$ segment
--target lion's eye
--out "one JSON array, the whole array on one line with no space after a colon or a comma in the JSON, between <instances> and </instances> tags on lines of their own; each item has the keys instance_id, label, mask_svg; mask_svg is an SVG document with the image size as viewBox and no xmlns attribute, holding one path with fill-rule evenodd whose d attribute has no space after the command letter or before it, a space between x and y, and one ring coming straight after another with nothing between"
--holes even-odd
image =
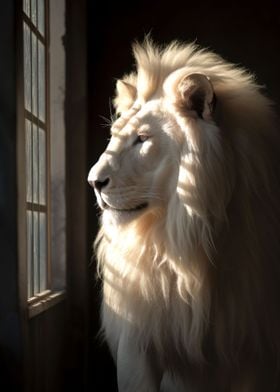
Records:
<instances>
[{"instance_id":1,"label":"lion's eye","mask_svg":"<svg viewBox=\"0 0 280 392\"><path fill-rule=\"evenodd\" d=\"M134 145L143 143L150 138L149 137L147 134L139 134L135 140L133 144L134 144Z\"/></svg>"}]
</instances>

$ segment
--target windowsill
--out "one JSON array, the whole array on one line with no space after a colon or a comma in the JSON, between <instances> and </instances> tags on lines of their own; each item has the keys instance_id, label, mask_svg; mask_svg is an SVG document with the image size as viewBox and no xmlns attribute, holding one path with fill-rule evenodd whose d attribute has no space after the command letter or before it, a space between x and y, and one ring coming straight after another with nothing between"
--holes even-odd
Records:
<instances>
[{"instance_id":1,"label":"windowsill","mask_svg":"<svg viewBox=\"0 0 280 392\"><path fill-rule=\"evenodd\" d=\"M66 296L66 292L65 290L53 292L49 290L46 291L37 295L33 297L28 300L28 304L29 318L31 318L47 310L53 306L54 306L64 300L65 300Z\"/></svg>"}]
</instances>

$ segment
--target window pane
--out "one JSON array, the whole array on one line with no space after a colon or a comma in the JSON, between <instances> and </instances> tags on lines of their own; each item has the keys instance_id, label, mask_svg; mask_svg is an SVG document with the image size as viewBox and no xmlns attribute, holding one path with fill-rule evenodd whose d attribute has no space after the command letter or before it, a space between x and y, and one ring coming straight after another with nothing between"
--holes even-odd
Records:
<instances>
[{"instance_id":1,"label":"window pane","mask_svg":"<svg viewBox=\"0 0 280 392\"><path fill-rule=\"evenodd\" d=\"M35 0L31 0L31 18L32 22L36 27L37 25L37 1Z\"/></svg>"},{"instance_id":2,"label":"window pane","mask_svg":"<svg viewBox=\"0 0 280 392\"><path fill-rule=\"evenodd\" d=\"M39 129L39 201L41 205L45 205L46 203L46 135L44 130L40 128Z\"/></svg>"},{"instance_id":3,"label":"window pane","mask_svg":"<svg viewBox=\"0 0 280 392\"><path fill-rule=\"evenodd\" d=\"M38 114L38 101L37 103L38 97L38 48L37 43L38 41L35 34L32 31L32 112L36 117Z\"/></svg>"},{"instance_id":4,"label":"window pane","mask_svg":"<svg viewBox=\"0 0 280 392\"><path fill-rule=\"evenodd\" d=\"M33 272L32 251L32 237L33 229L32 216L32 212L28 210L27 213L27 264L28 284L28 298L30 298L33 294Z\"/></svg>"},{"instance_id":5,"label":"window pane","mask_svg":"<svg viewBox=\"0 0 280 392\"><path fill-rule=\"evenodd\" d=\"M38 42L38 53L39 59L38 57L39 71L39 116L40 120L45 121L45 48L43 44L39 41Z\"/></svg>"},{"instance_id":6,"label":"window pane","mask_svg":"<svg viewBox=\"0 0 280 392\"><path fill-rule=\"evenodd\" d=\"M32 202L32 137L31 124L29 120L25 121L26 141L26 199L28 202Z\"/></svg>"},{"instance_id":7,"label":"window pane","mask_svg":"<svg viewBox=\"0 0 280 392\"><path fill-rule=\"evenodd\" d=\"M34 211L27 210L27 238L28 282L28 296L29 298L47 289L47 222L46 213Z\"/></svg>"},{"instance_id":8,"label":"window pane","mask_svg":"<svg viewBox=\"0 0 280 392\"><path fill-rule=\"evenodd\" d=\"M32 193L33 199L31 200L35 203L39 203L39 147L38 132L38 128L33 122L32 127L32 185L33 185L32 189Z\"/></svg>"},{"instance_id":9,"label":"window pane","mask_svg":"<svg viewBox=\"0 0 280 392\"><path fill-rule=\"evenodd\" d=\"M33 211L33 281L34 293L32 294L36 294L40 292L39 284L39 214L37 211Z\"/></svg>"},{"instance_id":10,"label":"window pane","mask_svg":"<svg viewBox=\"0 0 280 392\"><path fill-rule=\"evenodd\" d=\"M44 21L45 15L44 9L45 11L45 1L43 0L38 0L38 29L42 35L44 35L45 29L45 25Z\"/></svg>"},{"instance_id":11,"label":"window pane","mask_svg":"<svg viewBox=\"0 0 280 392\"><path fill-rule=\"evenodd\" d=\"M47 236L46 213L40 213L40 220L39 218L40 224L39 223L40 231L40 242L39 240L40 248L40 263L39 267L40 277L40 291L43 291L47 289Z\"/></svg>"},{"instance_id":12,"label":"window pane","mask_svg":"<svg viewBox=\"0 0 280 392\"><path fill-rule=\"evenodd\" d=\"M30 30L28 26L24 22L24 90L25 104L25 108L30 111L31 111L31 41Z\"/></svg>"},{"instance_id":13,"label":"window pane","mask_svg":"<svg viewBox=\"0 0 280 392\"><path fill-rule=\"evenodd\" d=\"M23 3L23 7L24 11L28 17L29 15L30 17L30 0L24 0Z\"/></svg>"}]
</instances>

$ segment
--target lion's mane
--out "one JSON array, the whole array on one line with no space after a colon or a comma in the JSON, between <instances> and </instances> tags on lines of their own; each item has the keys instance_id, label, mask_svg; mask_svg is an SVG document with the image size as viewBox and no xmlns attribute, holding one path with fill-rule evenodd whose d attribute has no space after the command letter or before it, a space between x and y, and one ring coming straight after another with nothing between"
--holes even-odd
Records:
<instances>
[{"instance_id":1,"label":"lion's mane","mask_svg":"<svg viewBox=\"0 0 280 392\"><path fill-rule=\"evenodd\" d=\"M244 355L260 357L269 351L278 356L280 335L279 308L280 293L279 154L279 139L273 107L269 99L264 96L252 75L245 70L228 63L217 55L192 45L172 44L163 50L147 41L145 45L134 45L136 71L123 79L136 87L138 99L144 103L152 97L171 96L169 109L181 129L190 128L178 158L178 166L167 180L174 191L166 206L143 214L129 224L113 226L103 221L96 243L99 266L104 282L103 325L115 356L120 334L133 331L135 342L145 349L152 343L160 359L173 362L175 357L186 358L195 363L203 363L214 358L216 362L233 363ZM216 106L213 125L197 126L195 122L188 119L176 96L172 79L163 87L165 79L179 68L191 73L202 73L210 77L216 96ZM135 97L120 89L115 101L117 111L123 112L133 104Z\"/></svg>"}]
</instances>

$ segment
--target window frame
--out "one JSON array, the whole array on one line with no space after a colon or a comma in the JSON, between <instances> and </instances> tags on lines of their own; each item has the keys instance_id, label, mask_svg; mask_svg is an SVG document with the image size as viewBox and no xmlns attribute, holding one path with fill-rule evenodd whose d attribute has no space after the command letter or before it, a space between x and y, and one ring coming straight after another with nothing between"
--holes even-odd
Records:
<instances>
[{"instance_id":1,"label":"window frame","mask_svg":"<svg viewBox=\"0 0 280 392\"><path fill-rule=\"evenodd\" d=\"M18 10L17 15L17 67L16 71L17 77L17 173L18 195L18 249L20 249L18 256L19 284L20 306L23 312L23 319L31 318L37 315L62 301L66 298L66 289L56 290L52 289L52 263L51 256L52 252L51 235L51 160L50 99L50 4L50 0L45 0L45 32L43 37L38 29L31 24L27 15L25 14L23 6L23 0L18 0L17 3ZM28 265L27 242L27 211L34 209L26 199L26 129L26 120L45 130L46 140L46 214L47 226L46 230L47 240L46 244L47 252L46 269L47 267L46 286L46 290L40 292L28 298ZM36 31L36 36L40 35L45 45L45 123L42 123L39 118L39 106L38 109L38 118L34 117L30 112L25 109L24 92L24 22L30 27L30 31ZM39 73L37 76L37 84L39 80ZM38 203L38 211L41 209Z\"/></svg>"}]
</instances>

